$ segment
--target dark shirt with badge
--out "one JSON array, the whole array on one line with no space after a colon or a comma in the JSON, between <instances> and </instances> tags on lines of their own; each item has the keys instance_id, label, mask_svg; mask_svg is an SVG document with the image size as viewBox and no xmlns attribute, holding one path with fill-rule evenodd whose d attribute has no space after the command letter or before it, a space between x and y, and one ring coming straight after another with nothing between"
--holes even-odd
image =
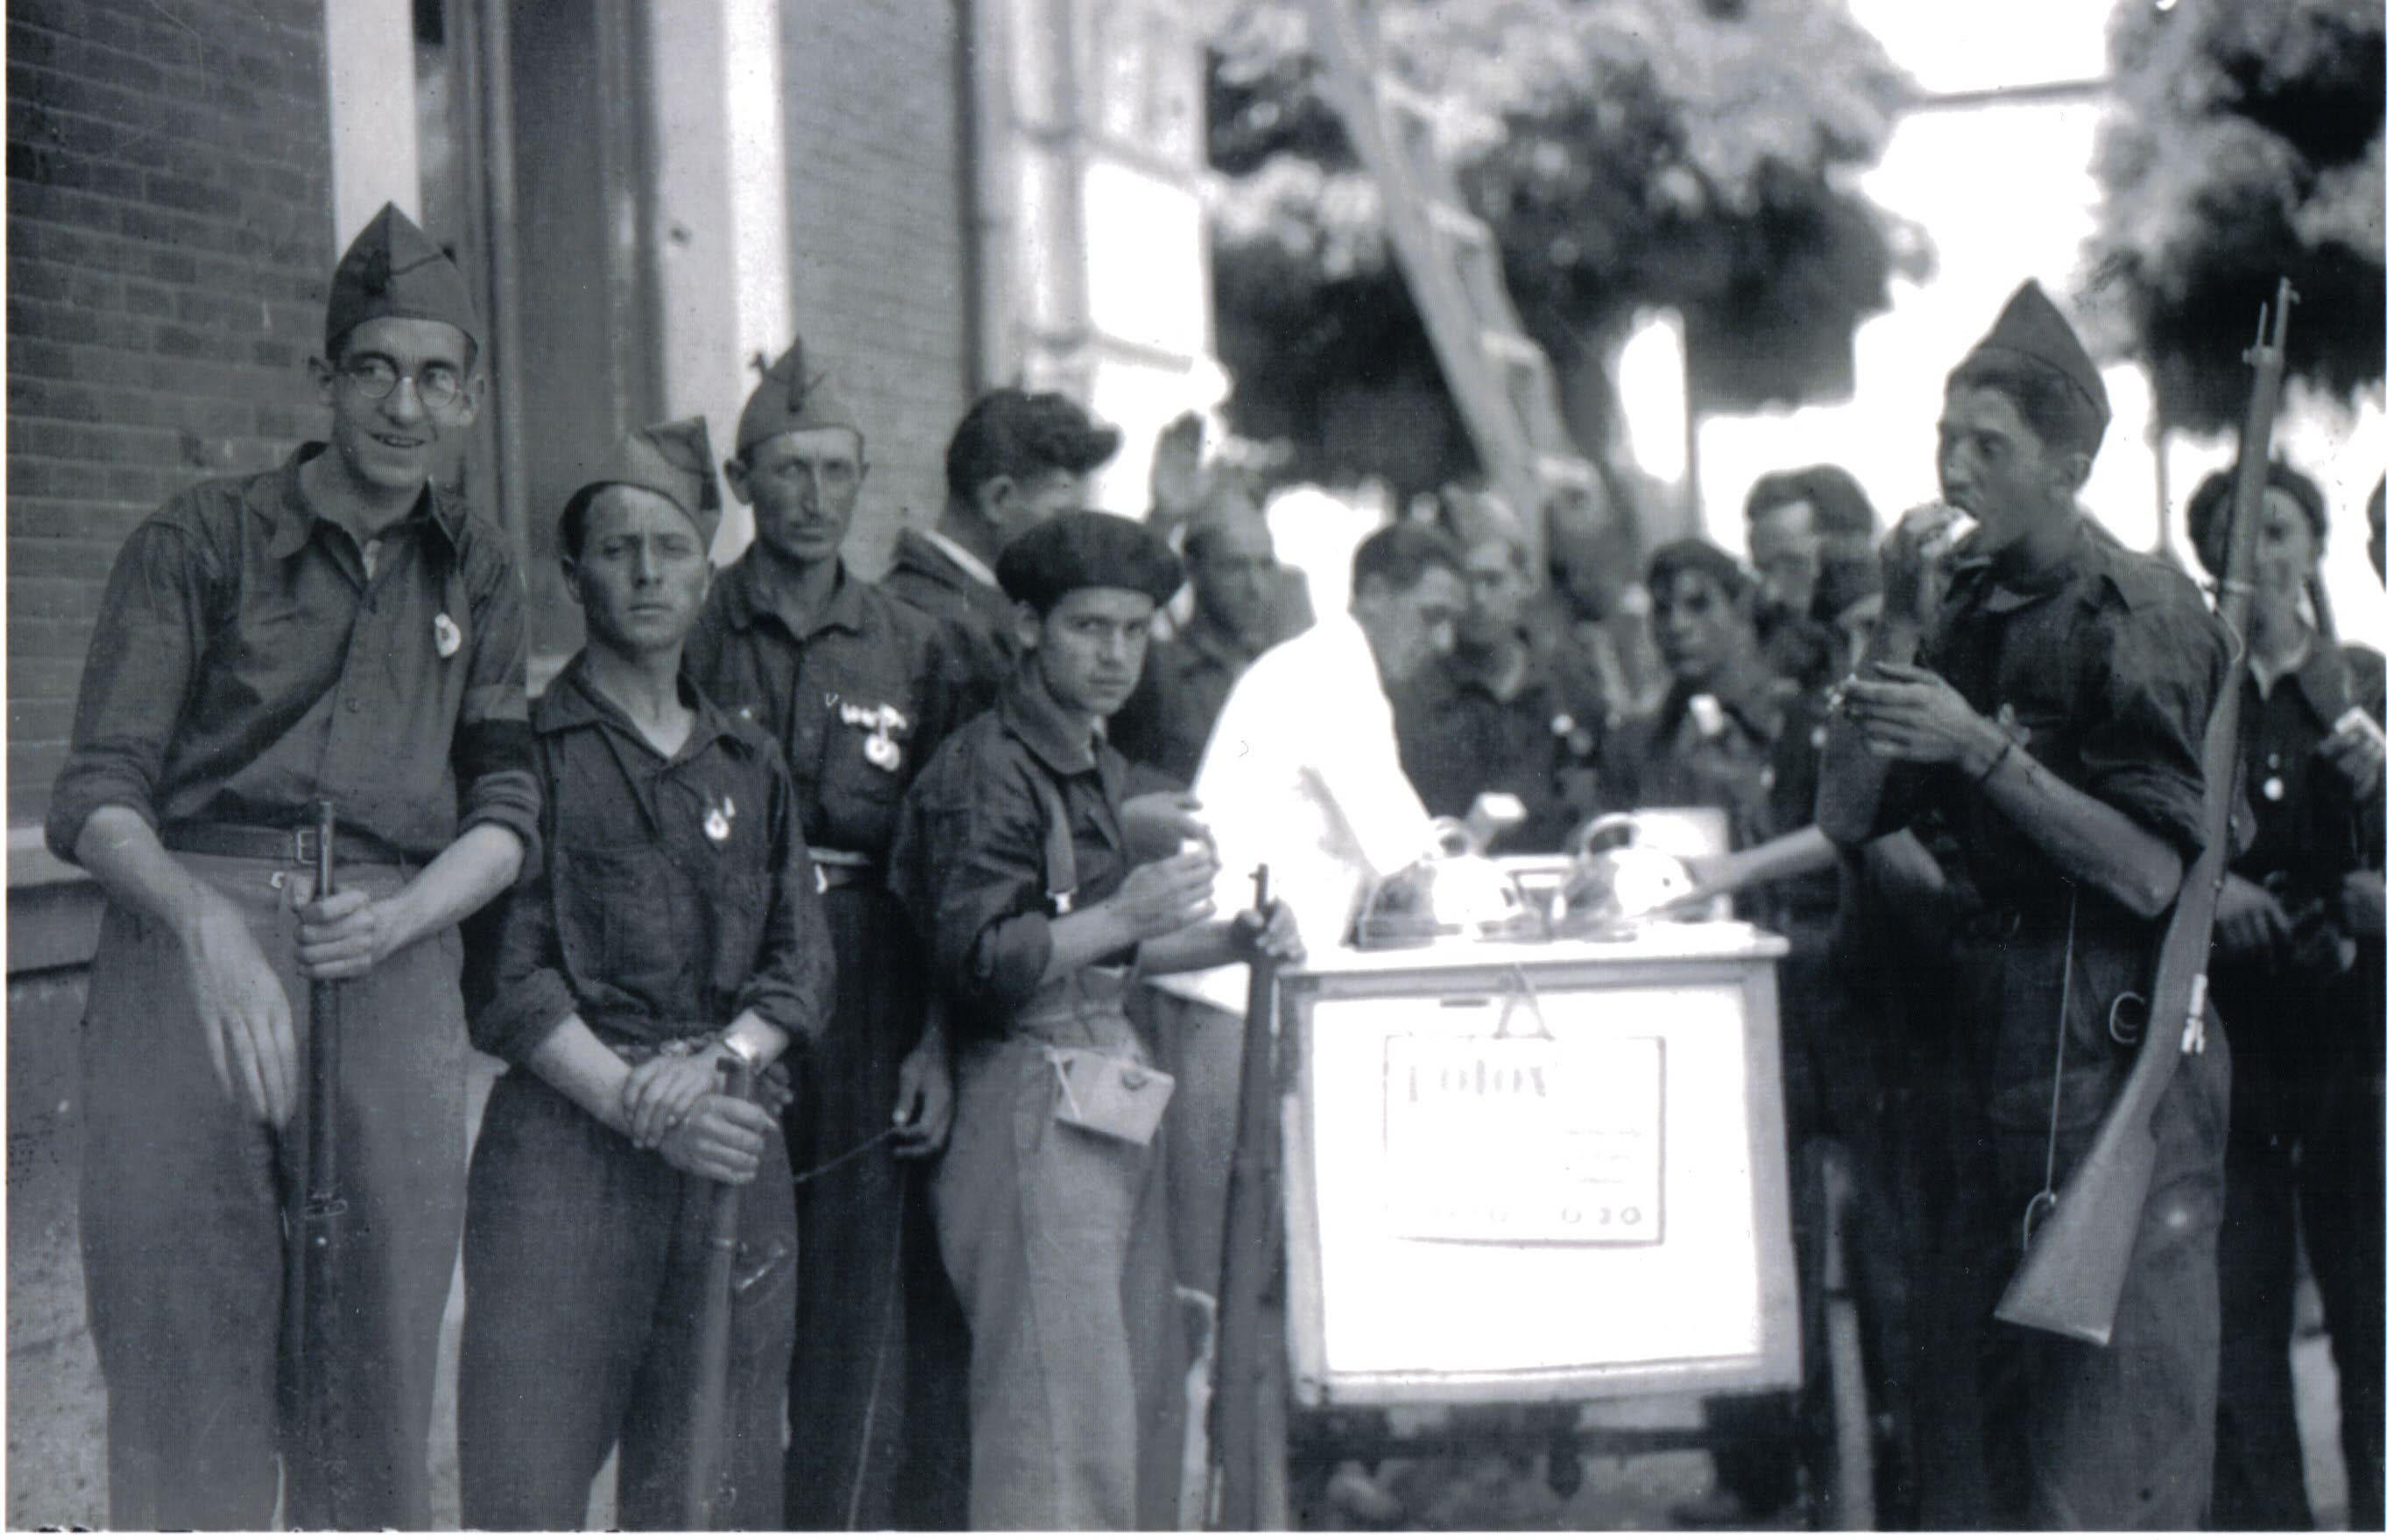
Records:
<instances>
[{"instance_id":1,"label":"dark shirt with badge","mask_svg":"<svg viewBox=\"0 0 2387 1540\"><path fill-rule=\"evenodd\" d=\"M1501 851L1556 852L1572 831L1595 812L1592 779L1599 751L1604 711L1598 698L1581 688L1569 690L1540 652L1525 650L1521 675L1506 694L1456 655L1435 660L1391 693L1402 767L1430 814L1463 817L1480 794L1497 790L1518 796L1528 813L1525 823L1507 832L1497 844Z\"/></svg>"},{"instance_id":2,"label":"dark shirt with badge","mask_svg":"<svg viewBox=\"0 0 2387 1540\"><path fill-rule=\"evenodd\" d=\"M620 709L588 685L584 653L570 663L534 706L535 757L545 795L543 855L511 893L499 932L493 998L472 1017L474 1042L487 1053L520 1063L573 1014L608 1043L646 1047L715 1033L749 1009L789 1035L793 1053L815 1041L829 1016L835 971L789 777L777 747L760 726L716 708L683 678L683 695L695 713L687 741L670 757L658 752Z\"/></svg>"},{"instance_id":3,"label":"dark shirt with badge","mask_svg":"<svg viewBox=\"0 0 2387 1540\"><path fill-rule=\"evenodd\" d=\"M2125 814L2191 860L2202 844L2202 736L2228 665L2226 637L2187 575L2160 561L2126 550L2084 519L2067 555L2040 574L2002 581L1984 563L1960 567L1917 663L1941 675L1977 712L1997 721L2045 772ZM2144 990L2164 920L2140 918L2090 885L2071 883L2027 831L2008 820L1963 772L1945 765L1898 766L1887 785L1882 829L1913 822L1948 873L1951 888L1975 910L1974 936L2016 966L1981 1046L1991 1054L1990 1089L2010 1114L2045 1126L2046 1109L2021 1106L2052 1072L2067 928L2074 937L2067 1075L2094 1078L2123 1056L2106 1017L2116 996ZM2070 1115L2076 1121L2102 1107L2102 1091ZM2044 966L2022 967L2026 954Z\"/></svg>"},{"instance_id":4,"label":"dark shirt with badge","mask_svg":"<svg viewBox=\"0 0 2387 1540\"><path fill-rule=\"evenodd\" d=\"M80 692L70 755L57 781L45 827L49 848L66 859L90 813L106 804L129 807L171 839L175 825L230 825L281 829L311 823L314 799L333 797L342 831L369 837L418 863L433 858L464 828L487 822L534 839L539 801L530 763L524 682L525 650L521 582L501 534L429 490L415 511L374 541L372 561L346 528L314 513L299 490L298 466L324 447L309 443L271 473L204 482L175 498L134 530L113 567Z\"/></svg>"},{"instance_id":5,"label":"dark shirt with badge","mask_svg":"<svg viewBox=\"0 0 2387 1540\"><path fill-rule=\"evenodd\" d=\"M2358 705L2374 713L2380 710L2387 663L2368 649L2315 641L2305 660L2264 692L2249 674L2240 717L2246 795L2254 814L2251 845L2232 862L2232 869L2258 883L2268 883L2288 906L2335 896L2343 872L2378 864L2370 847L2377 838L2378 811L2371 799L2358 799L2317 751L2347 705Z\"/></svg>"},{"instance_id":6,"label":"dark shirt with badge","mask_svg":"<svg viewBox=\"0 0 2387 1540\"><path fill-rule=\"evenodd\" d=\"M1797 694L1796 685L1767 676L1743 695L1731 698L1675 683L1649 715L1626 720L1610 737L1601 757L1600 780L1603 801L1616 808L1700 806L1723 809L1728 815L1733 847L1743 849L1771 833L1769 763Z\"/></svg>"},{"instance_id":7,"label":"dark shirt with badge","mask_svg":"<svg viewBox=\"0 0 2387 1540\"><path fill-rule=\"evenodd\" d=\"M751 550L719 576L685 648L683 669L725 711L747 715L777 737L794 781L804 841L816 847L883 861L902 794L954 724L961 664L953 655L947 628L844 570L827 605L799 628L769 602L757 552Z\"/></svg>"},{"instance_id":8,"label":"dark shirt with badge","mask_svg":"<svg viewBox=\"0 0 2387 1540\"><path fill-rule=\"evenodd\" d=\"M1051 924L1057 907L1048 884L1046 796L1056 793L1067 821L1075 867L1069 908L1081 909L1117 892L1131 866L1118 811L1130 774L1126 760L1099 738L1086 744L1028 669L1013 675L996 708L972 720L950 738L908 794L890 862L890 881L929 945L934 977L959 1016L964 1034L998 1035L1036 992L1051 956Z\"/></svg>"},{"instance_id":9,"label":"dark shirt with badge","mask_svg":"<svg viewBox=\"0 0 2387 1540\"><path fill-rule=\"evenodd\" d=\"M999 587L968 570L936 542L908 527L898 539L891 567L880 584L886 592L947 625L957 667L953 682L959 699L956 719L965 720L993 705L1017 656L1013 603Z\"/></svg>"},{"instance_id":10,"label":"dark shirt with badge","mask_svg":"<svg viewBox=\"0 0 2387 1540\"><path fill-rule=\"evenodd\" d=\"M1181 635L1152 644L1135 692L1107 724L1108 740L1132 762L1156 769L1181 784L1190 786L1197 773L1213 726L1233 685L1258 654L1206 620L1198 610Z\"/></svg>"}]
</instances>

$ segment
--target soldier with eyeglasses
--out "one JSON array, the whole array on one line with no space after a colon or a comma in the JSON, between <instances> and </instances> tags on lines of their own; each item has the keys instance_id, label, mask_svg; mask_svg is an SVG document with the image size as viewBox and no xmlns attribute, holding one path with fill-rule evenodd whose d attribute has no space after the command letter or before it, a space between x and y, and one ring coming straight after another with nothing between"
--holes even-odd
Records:
<instances>
[{"instance_id":1,"label":"soldier with eyeglasses","mask_svg":"<svg viewBox=\"0 0 2387 1540\"><path fill-rule=\"evenodd\" d=\"M342 1529L429 1526L427 1445L438 1332L461 1235L465 1167L465 1045L457 924L513 882L537 829L539 794L530 764L521 580L501 532L433 488L479 408L478 326L461 272L402 212L385 206L342 258L331 284L322 355L310 364L332 430L270 472L207 481L174 498L133 531L109 576L45 833L52 851L88 868L107 896L83 1031L82 1243L90 1326L107 1390L110 1526L128 1529L263 1529L274 1521L285 1354L285 1270L308 1135L301 1087L310 978L343 981L339 1159L347 1209L333 1357L348 1368L326 1466L344 1471L327 1521ZM312 892L311 811L320 797L337 805L339 891Z\"/></svg>"}]
</instances>

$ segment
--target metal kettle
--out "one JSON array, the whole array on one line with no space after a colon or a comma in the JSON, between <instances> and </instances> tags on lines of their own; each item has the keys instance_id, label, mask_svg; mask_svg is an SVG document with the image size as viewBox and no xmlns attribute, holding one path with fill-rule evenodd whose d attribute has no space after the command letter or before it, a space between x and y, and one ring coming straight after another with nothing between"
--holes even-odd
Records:
<instances>
[{"instance_id":1,"label":"metal kettle","mask_svg":"<svg viewBox=\"0 0 2387 1540\"><path fill-rule=\"evenodd\" d=\"M1446 940L1547 940L1547 928L1538 910L1527 901L1513 876L1484 853L1482 842L1460 820L1446 817L1433 819L1433 845L1420 860L1378 880L1370 890L1355 925L1354 944L1363 951L1422 946Z\"/></svg>"},{"instance_id":2,"label":"metal kettle","mask_svg":"<svg viewBox=\"0 0 2387 1540\"><path fill-rule=\"evenodd\" d=\"M1629 933L1638 922L1693 892L1697 884L1687 865L1678 856L1643 842L1643 827L1638 814L1625 812L1603 815L1584 826L1572 842L1573 862L1554 915L1554 929L1567 937L1607 936Z\"/></svg>"}]
</instances>

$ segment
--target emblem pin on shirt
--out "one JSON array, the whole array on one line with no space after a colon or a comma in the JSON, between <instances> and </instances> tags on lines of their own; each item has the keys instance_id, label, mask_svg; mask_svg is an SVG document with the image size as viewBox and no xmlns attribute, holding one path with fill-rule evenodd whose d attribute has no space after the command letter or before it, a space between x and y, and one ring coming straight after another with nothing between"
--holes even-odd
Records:
<instances>
[{"instance_id":1,"label":"emblem pin on shirt","mask_svg":"<svg viewBox=\"0 0 2387 1540\"><path fill-rule=\"evenodd\" d=\"M726 844L731 834L731 820L735 814L734 800L725 796L721 803L708 808L703 826L706 836L716 844Z\"/></svg>"},{"instance_id":2,"label":"emblem pin on shirt","mask_svg":"<svg viewBox=\"0 0 2387 1540\"><path fill-rule=\"evenodd\" d=\"M461 647L461 630L448 614L443 612L435 615L433 624L437 655L443 660L453 656Z\"/></svg>"}]
</instances>

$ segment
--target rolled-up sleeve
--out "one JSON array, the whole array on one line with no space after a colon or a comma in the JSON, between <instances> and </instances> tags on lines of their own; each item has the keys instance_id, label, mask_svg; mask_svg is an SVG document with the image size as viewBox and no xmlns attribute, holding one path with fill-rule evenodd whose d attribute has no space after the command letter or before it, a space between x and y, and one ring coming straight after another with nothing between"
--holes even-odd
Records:
<instances>
[{"instance_id":1,"label":"rolled-up sleeve","mask_svg":"<svg viewBox=\"0 0 2387 1540\"><path fill-rule=\"evenodd\" d=\"M524 845L526 867L537 860L539 793L532 758L525 681L527 646L522 586L512 560L484 548L478 551L471 593L474 646L451 753L459 792L460 829L490 823L513 831Z\"/></svg>"},{"instance_id":2,"label":"rolled-up sleeve","mask_svg":"<svg viewBox=\"0 0 2387 1540\"><path fill-rule=\"evenodd\" d=\"M1042 823L1032 791L967 751L973 745L963 739L953 753L941 754L913 789L903 808L891 868L897 890L922 935L938 987L996 1021L1024 1004L1042 982L1052 954L1051 924L1042 906Z\"/></svg>"},{"instance_id":3,"label":"rolled-up sleeve","mask_svg":"<svg viewBox=\"0 0 2387 1540\"><path fill-rule=\"evenodd\" d=\"M835 995L835 962L815 873L794 811L792 789L783 771L778 771L775 793L773 869L762 962L740 989L732 1016L750 1010L789 1036L791 1049L807 1049L818 1043L831 1016Z\"/></svg>"},{"instance_id":4,"label":"rolled-up sleeve","mask_svg":"<svg viewBox=\"0 0 2387 1540\"><path fill-rule=\"evenodd\" d=\"M469 1032L475 1048L513 1064L523 1064L579 1006L563 969L551 876L544 861L524 865L524 875L511 892L498 901L492 991L486 1004L468 1012Z\"/></svg>"},{"instance_id":5,"label":"rolled-up sleeve","mask_svg":"<svg viewBox=\"0 0 2387 1540\"><path fill-rule=\"evenodd\" d=\"M2173 603L2123 613L2115 626L2105 669L2106 690L2098 717L2083 736L2079 752L2085 791L2128 815L2191 857L2202 849L2204 783L2202 749L2204 731L2228 667L2227 647L2218 625L2201 610Z\"/></svg>"},{"instance_id":6,"label":"rolled-up sleeve","mask_svg":"<svg viewBox=\"0 0 2387 1540\"><path fill-rule=\"evenodd\" d=\"M206 644L207 593L220 574L197 535L160 513L136 529L117 558L102 598L96 628L81 682L69 757L56 783L44 833L50 851L71 862L75 843L91 813L105 805L127 806L155 828L159 821L155 799L173 733L185 710L189 690Z\"/></svg>"}]
</instances>

